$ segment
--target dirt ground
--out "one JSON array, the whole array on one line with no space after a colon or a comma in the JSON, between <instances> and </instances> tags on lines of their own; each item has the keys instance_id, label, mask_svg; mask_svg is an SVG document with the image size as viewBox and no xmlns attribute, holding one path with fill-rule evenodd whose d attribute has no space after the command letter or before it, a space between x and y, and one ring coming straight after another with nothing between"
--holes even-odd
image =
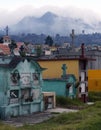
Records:
<instances>
[{"instance_id":1,"label":"dirt ground","mask_svg":"<svg viewBox=\"0 0 101 130\"><path fill-rule=\"evenodd\" d=\"M55 113L72 112L76 112L77 110L66 109L60 108L56 108L54 109L47 109L46 111L42 112L35 113L23 116L15 117L13 117L7 120L3 121L3 123L15 126L15 127L19 127L24 125L25 124L31 124L29 125L33 124L40 123L51 118L51 117L55 116Z\"/></svg>"}]
</instances>

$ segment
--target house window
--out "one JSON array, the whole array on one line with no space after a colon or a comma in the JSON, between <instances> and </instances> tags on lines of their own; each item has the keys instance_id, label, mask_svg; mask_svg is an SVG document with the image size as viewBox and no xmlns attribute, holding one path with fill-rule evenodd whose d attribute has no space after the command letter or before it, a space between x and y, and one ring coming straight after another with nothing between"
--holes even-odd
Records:
<instances>
[{"instance_id":1,"label":"house window","mask_svg":"<svg viewBox=\"0 0 101 130\"><path fill-rule=\"evenodd\" d=\"M5 41L6 42L7 42L6 38Z\"/></svg>"}]
</instances>

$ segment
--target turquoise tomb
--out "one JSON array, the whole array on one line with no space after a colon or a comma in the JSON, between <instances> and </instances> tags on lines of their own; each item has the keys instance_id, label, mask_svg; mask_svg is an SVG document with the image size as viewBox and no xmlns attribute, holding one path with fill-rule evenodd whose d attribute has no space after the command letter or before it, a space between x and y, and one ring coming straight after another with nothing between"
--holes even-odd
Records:
<instances>
[{"instance_id":1,"label":"turquoise tomb","mask_svg":"<svg viewBox=\"0 0 101 130\"><path fill-rule=\"evenodd\" d=\"M66 70L67 68L66 64L63 64L61 68L63 71L63 73L60 78L56 79L46 79L42 80L44 81L43 83L42 90L48 92L55 92L57 96L63 96L71 98L76 98L77 96L77 88L78 90L77 85L77 81L76 77L72 74L66 74Z\"/></svg>"},{"instance_id":2,"label":"turquoise tomb","mask_svg":"<svg viewBox=\"0 0 101 130\"><path fill-rule=\"evenodd\" d=\"M14 57L12 58L4 59L0 59L0 118L2 119L6 119L11 117L14 116L24 115L29 114L35 112L43 111L44 109L43 101L42 88L42 71L45 69L41 67L33 58L27 57Z\"/></svg>"}]
</instances>

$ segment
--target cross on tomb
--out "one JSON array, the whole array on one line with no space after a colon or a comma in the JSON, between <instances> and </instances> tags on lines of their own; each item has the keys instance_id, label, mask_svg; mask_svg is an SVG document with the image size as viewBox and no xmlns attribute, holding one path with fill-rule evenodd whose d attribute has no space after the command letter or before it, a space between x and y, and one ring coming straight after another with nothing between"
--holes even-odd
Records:
<instances>
[{"instance_id":1,"label":"cross on tomb","mask_svg":"<svg viewBox=\"0 0 101 130\"><path fill-rule=\"evenodd\" d=\"M67 67L66 64L64 64L62 65L63 75L61 76L65 77L66 75L66 71Z\"/></svg>"}]
</instances>

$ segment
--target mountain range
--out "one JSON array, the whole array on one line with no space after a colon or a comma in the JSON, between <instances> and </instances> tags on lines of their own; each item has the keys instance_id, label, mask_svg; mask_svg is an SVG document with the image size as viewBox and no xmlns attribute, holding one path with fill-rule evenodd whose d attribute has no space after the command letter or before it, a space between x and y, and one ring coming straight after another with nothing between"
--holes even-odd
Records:
<instances>
[{"instance_id":1,"label":"mountain range","mask_svg":"<svg viewBox=\"0 0 101 130\"><path fill-rule=\"evenodd\" d=\"M25 17L20 21L14 25L10 26L10 29L11 33L15 34L20 33L26 33L24 34L30 33L43 34L54 35L58 34L62 35L66 35L70 34L72 29L74 29L76 32L81 33L85 31L87 33L99 32L100 31L101 23L101 22L91 24L90 22L90 24L84 21L83 19L79 18L66 17L60 16L51 12L46 12L46 13L41 16L42 17L27 16Z\"/></svg>"}]
</instances>

